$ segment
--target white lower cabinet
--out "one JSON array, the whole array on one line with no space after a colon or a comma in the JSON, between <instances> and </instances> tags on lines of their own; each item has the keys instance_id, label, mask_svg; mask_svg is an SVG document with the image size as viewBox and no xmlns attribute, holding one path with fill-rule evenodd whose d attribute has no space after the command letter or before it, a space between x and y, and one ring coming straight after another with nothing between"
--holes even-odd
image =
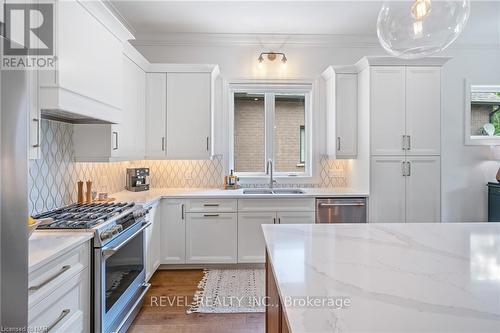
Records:
<instances>
[{"instance_id":1,"label":"white lower cabinet","mask_svg":"<svg viewBox=\"0 0 500 333\"><path fill-rule=\"evenodd\" d=\"M90 241L87 242L70 251L65 253L29 274L28 281L28 327L34 331L43 327L45 332L58 332L62 333L69 332L90 332L91 313L90 308L91 291L90 286L90 254L91 248Z\"/></svg>"},{"instance_id":2,"label":"white lower cabinet","mask_svg":"<svg viewBox=\"0 0 500 333\"><path fill-rule=\"evenodd\" d=\"M182 264L186 263L186 233L185 208L186 204L185 200L171 199L164 199L161 203L161 258L160 260L161 264Z\"/></svg>"},{"instance_id":3,"label":"white lower cabinet","mask_svg":"<svg viewBox=\"0 0 500 333\"><path fill-rule=\"evenodd\" d=\"M371 186L370 209L370 222L388 223L393 222L437 222L441 220L440 201L440 185L441 181L440 172L440 156L373 156L371 163Z\"/></svg>"},{"instance_id":4,"label":"white lower cabinet","mask_svg":"<svg viewBox=\"0 0 500 333\"><path fill-rule=\"evenodd\" d=\"M249 213L238 213L238 263L261 263L265 262L265 243L261 226L264 224L272 224L276 223L276 212L253 212Z\"/></svg>"},{"instance_id":5,"label":"white lower cabinet","mask_svg":"<svg viewBox=\"0 0 500 333\"><path fill-rule=\"evenodd\" d=\"M369 222L380 222L384 223L399 222L405 222L405 175L404 177L405 160L405 156L376 156L371 159L371 177L370 216Z\"/></svg>"},{"instance_id":6,"label":"white lower cabinet","mask_svg":"<svg viewBox=\"0 0 500 333\"><path fill-rule=\"evenodd\" d=\"M151 208L147 218L151 224L146 230L145 235L145 255L146 277L146 281L148 281L160 265L161 251L160 245L161 243L161 211L158 203L155 203Z\"/></svg>"},{"instance_id":7,"label":"white lower cabinet","mask_svg":"<svg viewBox=\"0 0 500 333\"><path fill-rule=\"evenodd\" d=\"M160 237L160 247L161 251L160 264L215 264L238 263L265 263L265 244L261 225L278 223L287 224L296 223L309 224L315 222L315 207L313 198L259 199L247 199L193 198L191 199L163 199L160 203L161 224Z\"/></svg>"},{"instance_id":8,"label":"white lower cabinet","mask_svg":"<svg viewBox=\"0 0 500 333\"><path fill-rule=\"evenodd\" d=\"M186 216L186 263L194 264L209 263L217 264L220 263L237 263L237 213L188 213Z\"/></svg>"},{"instance_id":9,"label":"white lower cabinet","mask_svg":"<svg viewBox=\"0 0 500 333\"><path fill-rule=\"evenodd\" d=\"M314 224L315 222L315 212L277 212L277 223L282 224Z\"/></svg>"},{"instance_id":10,"label":"white lower cabinet","mask_svg":"<svg viewBox=\"0 0 500 333\"><path fill-rule=\"evenodd\" d=\"M441 221L441 200L440 177L440 156L407 156L406 197L406 222L437 222Z\"/></svg>"}]
</instances>

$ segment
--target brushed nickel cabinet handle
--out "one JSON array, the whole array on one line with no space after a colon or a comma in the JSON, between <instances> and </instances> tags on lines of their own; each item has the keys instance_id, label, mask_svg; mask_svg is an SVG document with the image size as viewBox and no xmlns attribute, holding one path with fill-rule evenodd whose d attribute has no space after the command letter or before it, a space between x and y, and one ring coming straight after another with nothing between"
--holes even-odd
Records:
<instances>
[{"instance_id":1,"label":"brushed nickel cabinet handle","mask_svg":"<svg viewBox=\"0 0 500 333\"><path fill-rule=\"evenodd\" d=\"M411 150L411 136L409 135L407 135L407 150Z\"/></svg>"},{"instance_id":2,"label":"brushed nickel cabinet handle","mask_svg":"<svg viewBox=\"0 0 500 333\"><path fill-rule=\"evenodd\" d=\"M219 217L219 214L205 214L202 216L207 217Z\"/></svg>"},{"instance_id":3,"label":"brushed nickel cabinet handle","mask_svg":"<svg viewBox=\"0 0 500 333\"><path fill-rule=\"evenodd\" d=\"M411 176L411 162L407 162L407 176Z\"/></svg>"},{"instance_id":4,"label":"brushed nickel cabinet handle","mask_svg":"<svg viewBox=\"0 0 500 333\"><path fill-rule=\"evenodd\" d=\"M401 166L402 176L404 176L405 178L406 174L406 170L405 161L403 161L401 162Z\"/></svg>"},{"instance_id":5,"label":"brushed nickel cabinet handle","mask_svg":"<svg viewBox=\"0 0 500 333\"><path fill-rule=\"evenodd\" d=\"M337 137L337 151L340 151L341 149L341 138L339 137Z\"/></svg>"},{"instance_id":6,"label":"brushed nickel cabinet handle","mask_svg":"<svg viewBox=\"0 0 500 333\"><path fill-rule=\"evenodd\" d=\"M71 265L65 265L61 267L61 269L57 273L50 277L48 279L37 285L29 287L28 290L31 291L35 291L40 289L47 284L55 279L66 271L70 269L71 267Z\"/></svg>"},{"instance_id":7,"label":"brushed nickel cabinet handle","mask_svg":"<svg viewBox=\"0 0 500 333\"><path fill-rule=\"evenodd\" d=\"M70 309L64 309L59 316L52 324L48 325L44 331L44 332L48 333L49 332L60 322L70 313Z\"/></svg>"},{"instance_id":8,"label":"brushed nickel cabinet handle","mask_svg":"<svg viewBox=\"0 0 500 333\"><path fill-rule=\"evenodd\" d=\"M402 135L402 144L401 142L402 146L402 150L406 150L406 135Z\"/></svg>"},{"instance_id":9,"label":"brushed nickel cabinet handle","mask_svg":"<svg viewBox=\"0 0 500 333\"><path fill-rule=\"evenodd\" d=\"M215 203L211 204L203 204L204 207L219 207L219 204L218 203Z\"/></svg>"},{"instance_id":10,"label":"brushed nickel cabinet handle","mask_svg":"<svg viewBox=\"0 0 500 333\"><path fill-rule=\"evenodd\" d=\"M276 224L276 218L273 218L273 224Z\"/></svg>"},{"instance_id":11,"label":"brushed nickel cabinet handle","mask_svg":"<svg viewBox=\"0 0 500 333\"><path fill-rule=\"evenodd\" d=\"M113 147L113 150L117 150L118 148L118 132L114 131L112 132L115 137L115 147Z\"/></svg>"},{"instance_id":12,"label":"brushed nickel cabinet handle","mask_svg":"<svg viewBox=\"0 0 500 333\"><path fill-rule=\"evenodd\" d=\"M162 137L162 141L161 146L162 151L165 151L165 137Z\"/></svg>"},{"instance_id":13,"label":"brushed nickel cabinet handle","mask_svg":"<svg viewBox=\"0 0 500 333\"><path fill-rule=\"evenodd\" d=\"M184 204L182 204L181 207L181 219L184 220L185 218L184 208Z\"/></svg>"},{"instance_id":14,"label":"brushed nickel cabinet handle","mask_svg":"<svg viewBox=\"0 0 500 333\"><path fill-rule=\"evenodd\" d=\"M206 150L209 151L209 137L207 137L206 140Z\"/></svg>"},{"instance_id":15,"label":"brushed nickel cabinet handle","mask_svg":"<svg viewBox=\"0 0 500 333\"><path fill-rule=\"evenodd\" d=\"M36 144L32 145L33 148L39 148L40 146L40 120L38 118L34 118L33 121L34 122L36 122L36 130L37 128L36 137L37 139Z\"/></svg>"}]
</instances>

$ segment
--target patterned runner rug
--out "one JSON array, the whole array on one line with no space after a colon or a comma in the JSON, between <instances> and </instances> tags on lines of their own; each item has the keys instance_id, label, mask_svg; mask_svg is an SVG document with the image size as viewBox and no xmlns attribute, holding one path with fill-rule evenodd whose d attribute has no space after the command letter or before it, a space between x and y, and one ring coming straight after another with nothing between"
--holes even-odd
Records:
<instances>
[{"instance_id":1,"label":"patterned runner rug","mask_svg":"<svg viewBox=\"0 0 500 333\"><path fill-rule=\"evenodd\" d=\"M192 304L186 313L237 313L260 312L265 312L265 269L209 269L204 271L204 276L198 285L198 291L194 294Z\"/></svg>"}]
</instances>

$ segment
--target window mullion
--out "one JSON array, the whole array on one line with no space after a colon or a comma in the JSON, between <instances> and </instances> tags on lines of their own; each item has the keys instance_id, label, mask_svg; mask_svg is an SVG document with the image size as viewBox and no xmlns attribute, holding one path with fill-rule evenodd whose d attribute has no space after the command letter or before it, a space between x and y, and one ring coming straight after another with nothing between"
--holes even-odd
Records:
<instances>
[{"instance_id":1,"label":"window mullion","mask_svg":"<svg viewBox=\"0 0 500 333\"><path fill-rule=\"evenodd\" d=\"M266 164L269 159L273 159L274 151L274 127L275 105L275 101L274 103L275 98L274 93L266 93L265 96L265 156Z\"/></svg>"}]
</instances>

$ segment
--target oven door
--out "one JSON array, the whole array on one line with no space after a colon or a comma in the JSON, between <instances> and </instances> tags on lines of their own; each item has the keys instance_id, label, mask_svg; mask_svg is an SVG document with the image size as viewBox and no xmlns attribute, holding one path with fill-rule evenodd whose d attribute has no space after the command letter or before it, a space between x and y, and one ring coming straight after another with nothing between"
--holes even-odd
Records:
<instances>
[{"instance_id":1,"label":"oven door","mask_svg":"<svg viewBox=\"0 0 500 333\"><path fill-rule=\"evenodd\" d=\"M143 299L150 285L145 283L144 231L151 223L144 222L135 224L105 246L95 249L94 264L95 272L94 279L94 298L95 302L94 317L94 326L95 332L125 332L128 327L133 320L141 305Z\"/></svg>"}]
</instances>

